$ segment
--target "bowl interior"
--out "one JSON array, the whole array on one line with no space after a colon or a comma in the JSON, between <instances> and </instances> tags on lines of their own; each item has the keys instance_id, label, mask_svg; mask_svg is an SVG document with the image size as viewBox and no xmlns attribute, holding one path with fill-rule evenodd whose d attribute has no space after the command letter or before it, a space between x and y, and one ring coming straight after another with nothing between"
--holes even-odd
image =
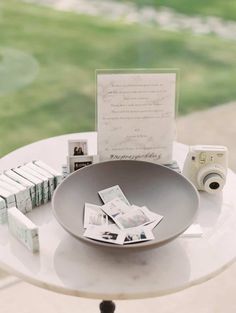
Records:
<instances>
[{"instance_id":1,"label":"bowl interior","mask_svg":"<svg viewBox=\"0 0 236 313\"><path fill-rule=\"evenodd\" d=\"M193 221L199 204L199 197L197 191L189 181L181 175L170 169L163 166L151 163L139 161L110 161L92 165L81 169L68 176L59 186L55 192L52 203L54 214L59 223L71 234L84 242L99 246L120 249L126 249L149 248L159 246L173 239L186 230ZM163 220L153 231L156 240L121 246L97 241L83 237L84 230L83 223L84 206L85 202L101 205L102 202L98 194L98 191L115 185L119 185L130 203L140 206L146 206L152 211L164 216Z\"/></svg>"}]
</instances>

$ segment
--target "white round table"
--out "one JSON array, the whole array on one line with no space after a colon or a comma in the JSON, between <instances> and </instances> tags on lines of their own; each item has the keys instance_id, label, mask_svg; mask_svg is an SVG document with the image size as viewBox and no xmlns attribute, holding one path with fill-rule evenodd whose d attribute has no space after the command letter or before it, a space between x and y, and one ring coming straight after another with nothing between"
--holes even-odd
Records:
<instances>
[{"instance_id":1,"label":"white round table","mask_svg":"<svg viewBox=\"0 0 236 313\"><path fill-rule=\"evenodd\" d=\"M103 250L84 244L67 233L58 223L52 214L50 203L35 209L27 215L39 227L40 253L32 254L13 237L9 233L6 225L0 225L0 267L30 283L59 293L81 297L111 300L120 299L136 299L154 297L169 294L205 281L213 277L222 271L234 261L236 256L236 197L234 196L236 188L236 175L229 169L226 184L222 193L218 195L210 195L204 192L200 193L200 207L196 222L200 224L203 230L203 236L196 238L180 237L162 247L146 251L121 253L107 250ZM61 171L61 166L65 163L68 152L67 139L88 139L88 154L96 154L96 132L67 135L46 139L21 148L0 159L0 171L17 166L29 161L39 159L44 161L57 170ZM181 167L187 151L187 146L175 142L174 147L174 158Z\"/></svg>"}]
</instances>

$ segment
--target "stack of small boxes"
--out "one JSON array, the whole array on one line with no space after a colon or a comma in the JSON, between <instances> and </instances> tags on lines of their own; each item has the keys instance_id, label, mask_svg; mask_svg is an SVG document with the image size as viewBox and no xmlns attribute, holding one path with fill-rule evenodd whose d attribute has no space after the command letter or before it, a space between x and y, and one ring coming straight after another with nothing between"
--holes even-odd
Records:
<instances>
[{"instance_id":1,"label":"stack of small boxes","mask_svg":"<svg viewBox=\"0 0 236 313\"><path fill-rule=\"evenodd\" d=\"M18 167L8 170L1 174L0 175L0 224L8 223L10 232L22 242L27 248L33 252L39 251L38 229L24 214L29 212L34 208L46 203L51 200L54 191L62 179L62 175L43 162L41 161L33 161Z\"/></svg>"}]
</instances>

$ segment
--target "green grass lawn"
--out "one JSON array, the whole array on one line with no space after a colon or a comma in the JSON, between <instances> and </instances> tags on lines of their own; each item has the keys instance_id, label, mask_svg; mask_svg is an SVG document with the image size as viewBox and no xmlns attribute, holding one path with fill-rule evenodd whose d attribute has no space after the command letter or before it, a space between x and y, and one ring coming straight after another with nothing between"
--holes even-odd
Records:
<instances>
[{"instance_id":1,"label":"green grass lawn","mask_svg":"<svg viewBox=\"0 0 236 313\"><path fill-rule=\"evenodd\" d=\"M232 0L224 0L226 1L218 0L162 0L122 0L124 2L132 2L137 4L140 6L145 6L149 5L157 8L162 7L168 7L173 9L181 13L188 15L199 15L206 16L208 15L217 16L227 20L236 20L236 1ZM120 0L115 0L119 2Z\"/></svg>"},{"instance_id":2,"label":"green grass lawn","mask_svg":"<svg viewBox=\"0 0 236 313\"><path fill-rule=\"evenodd\" d=\"M187 32L170 32L161 30L154 26L128 25L96 17L96 18L61 12L38 6L26 4L11 0L2 0L0 10L0 48L6 47L22 51L34 57L39 65L39 73L35 80L29 85L21 89L0 96L0 156L18 147L42 138L72 132L94 130L95 120L95 70L108 68L180 68L180 87L179 113L183 114L236 99L236 90L235 86L236 76L236 42L224 40L213 36L195 36Z\"/></svg>"}]
</instances>

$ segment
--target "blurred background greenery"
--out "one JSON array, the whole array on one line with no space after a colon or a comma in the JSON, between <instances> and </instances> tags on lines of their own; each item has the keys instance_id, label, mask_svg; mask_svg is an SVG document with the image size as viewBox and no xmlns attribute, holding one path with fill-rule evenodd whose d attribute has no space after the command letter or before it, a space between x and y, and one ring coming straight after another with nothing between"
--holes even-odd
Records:
<instances>
[{"instance_id":1,"label":"blurred background greenery","mask_svg":"<svg viewBox=\"0 0 236 313\"><path fill-rule=\"evenodd\" d=\"M12 0L1 0L0 7L0 132L1 139L0 146L0 156L22 145L44 138L67 133L95 130L95 69L140 68L180 68L179 92L179 114L186 114L191 112L231 101L236 99L236 40L228 39L213 34L193 34L190 30L174 31L161 28L156 25L137 23L127 23L121 20L112 20L104 16L94 16L61 11L48 7ZM140 6L148 5L158 9L164 6L186 15L217 16L225 20L236 20L236 2L232 1L225 2L218 0L178 0L152 1L137 0L132 2ZM15 81L17 71L21 73L20 79L26 83L19 87ZM18 63L13 58L14 51L19 51ZM7 81L13 88L3 88ZM27 77L32 77L32 83L27 83ZM18 68L19 63L24 64L24 68ZM116 2L129 2L124 0Z\"/></svg>"}]
</instances>

